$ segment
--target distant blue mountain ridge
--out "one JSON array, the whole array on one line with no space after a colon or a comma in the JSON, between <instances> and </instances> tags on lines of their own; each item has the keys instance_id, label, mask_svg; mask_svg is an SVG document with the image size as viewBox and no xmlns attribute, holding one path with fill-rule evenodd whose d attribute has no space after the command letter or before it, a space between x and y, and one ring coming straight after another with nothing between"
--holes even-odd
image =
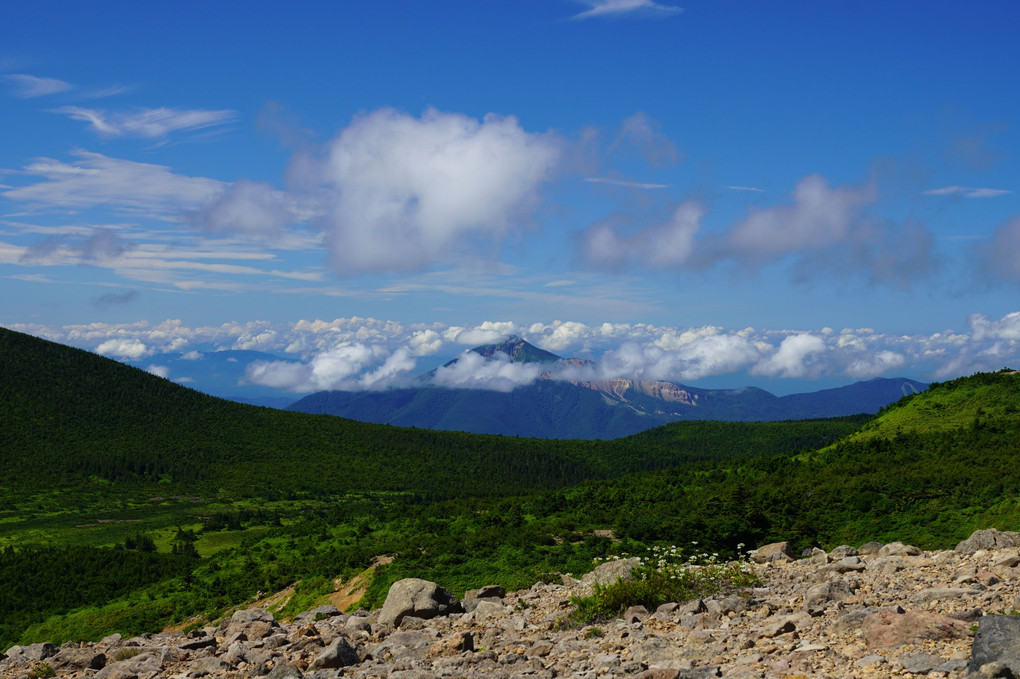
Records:
<instances>
[{"instance_id":1,"label":"distant blue mountain ridge","mask_svg":"<svg viewBox=\"0 0 1020 679\"><path fill-rule=\"evenodd\" d=\"M576 380L552 379L552 368L570 366L585 368L587 361L563 358L538 348L516 336L499 343L476 347L470 350L488 360L532 364L543 369L542 377L530 383L505 391L435 385L438 369L421 376L418 386L377 391L323 391L308 395L289 406L290 410L339 416L362 421L410 427L541 438L610 439L630 435L654 427L681 420L772 421L831 417L874 412L908 394L924 391L928 384L904 378L876 378L842 387L779 397L753 386L734 389L699 389L672 382L631 380L626 378ZM462 357L446 363L443 368L455 368Z\"/></svg>"}]
</instances>

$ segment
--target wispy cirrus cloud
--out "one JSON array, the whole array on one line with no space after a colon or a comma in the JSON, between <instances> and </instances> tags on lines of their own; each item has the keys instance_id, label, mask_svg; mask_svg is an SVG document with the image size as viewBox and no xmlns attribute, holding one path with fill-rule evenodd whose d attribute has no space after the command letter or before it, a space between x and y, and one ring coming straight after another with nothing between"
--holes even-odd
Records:
<instances>
[{"instance_id":1,"label":"wispy cirrus cloud","mask_svg":"<svg viewBox=\"0 0 1020 679\"><path fill-rule=\"evenodd\" d=\"M2 77L14 84L13 96L23 99L34 98L63 92L73 89L71 84L55 78L41 77L25 74L8 74Z\"/></svg>"},{"instance_id":2,"label":"wispy cirrus cloud","mask_svg":"<svg viewBox=\"0 0 1020 679\"><path fill-rule=\"evenodd\" d=\"M174 214L188 208L195 208L207 203L227 186L219 181L202 177L190 177L173 173L169 167L114 158L97 153L78 149L71 153L78 159L70 163L48 158L40 158L24 167L20 174L40 178L34 183L5 190L0 194L9 199L44 208L54 207L80 209L101 205L108 205L120 210L129 209L154 214Z\"/></svg>"},{"instance_id":3,"label":"wispy cirrus cloud","mask_svg":"<svg viewBox=\"0 0 1020 679\"><path fill-rule=\"evenodd\" d=\"M665 184L645 183L627 180L602 177L587 177L583 180L590 183L604 184L629 188L645 190L651 190L668 188L670 186Z\"/></svg>"},{"instance_id":4,"label":"wispy cirrus cloud","mask_svg":"<svg viewBox=\"0 0 1020 679\"><path fill-rule=\"evenodd\" d=\"M162 139L175 132L197 130L228 123L236 119L238 114L233 110L187 110L168 108L143 109L128 113L107 111L76 106L65 106L53 110L54 113L65 115L72 119L88 123L93 130L105 138L130 137L152 139Z\"/></svg>"},{"instance_id":5,"label":"wispy cirrus cloud","mask_svg":"<svg viewBox=\"0 0 1020 679\"><path fill-rule=\"evenodd\" d=\"M639 18L660 18L681 13L683 9L679 7L657 3L652 0L578 0L591 8L570 17L574 20L582 20L598 18L618 18L622 17Z\"/></svg>"},{"instance_id":6,"label":"wispy cirrus cloud","mask_svg":"<svg viewBox=\"0 0 1020 679\"><path fill-rule=\"evenodd\" d=\"M969 198L987 198L996 197L1014 193L1010 190L989 188L981 188L957 186L947 186L939 188L924 191L922 195L941 196L957 196Z\"/></svg>"},{"instance_id":7,"label":"wispy cirrus cloud","mask_svg":"<svg viewBox=\"0 0 1020 679\"><path fill-rule=\"evenodd\" d=\"M630 151L635 152L639 155L650 165L658 168L675 164L682 158L682 154L669 137L662 133L660 124L643 112L640 111L623 120L616 138L609 148L610 151Z\"/></svg>"}]
</instances>

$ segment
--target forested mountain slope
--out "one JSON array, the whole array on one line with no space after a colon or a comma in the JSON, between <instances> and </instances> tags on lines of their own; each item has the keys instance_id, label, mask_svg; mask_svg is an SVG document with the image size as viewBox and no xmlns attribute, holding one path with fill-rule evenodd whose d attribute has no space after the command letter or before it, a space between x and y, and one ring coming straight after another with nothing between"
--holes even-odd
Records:
<instances>
[{"instance_id":1,"label":"forested mountain slope","mask_svg":"<svg viewBox=\"0 0 1020 679\"><path fill-rule=\"evenodd\" d=\"M2 484L23 490L76 479L100 478L113 481L200 484L249 496L270 496L298 491L343 492L358 490L400 490L446 496L520 493L636 471L656 469L713 456L713 452L680 446L661 446L649 452L624 444L523 439L407 429L244 405L210 397L131 367L90 353L0 328L0 461L5 472ZM854 430L860 420L790 425L811 430L829 442ZM746 441L743 454L755 453L746 430L735 434Z\"/></svg>"}]
</instances>

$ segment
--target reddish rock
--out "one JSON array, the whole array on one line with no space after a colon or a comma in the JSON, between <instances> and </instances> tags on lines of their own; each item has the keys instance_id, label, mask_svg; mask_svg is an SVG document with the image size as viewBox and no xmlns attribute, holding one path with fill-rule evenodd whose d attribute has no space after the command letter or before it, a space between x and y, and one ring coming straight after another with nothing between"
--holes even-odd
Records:
<instances>
[{"instance_id":1,"label":"reddish rock","mask_svg":"<svg viewBox=\"0 0 1020 679\"><path fill-rule=\"evenodd\" d=\"M886 609L864 617L861 628L869 648L886 648L926 640L939 641L964 637L970 628L966 623L939 614L923 611L913 611L899 612L893 609Z\"/></svg>"}]
</instances>

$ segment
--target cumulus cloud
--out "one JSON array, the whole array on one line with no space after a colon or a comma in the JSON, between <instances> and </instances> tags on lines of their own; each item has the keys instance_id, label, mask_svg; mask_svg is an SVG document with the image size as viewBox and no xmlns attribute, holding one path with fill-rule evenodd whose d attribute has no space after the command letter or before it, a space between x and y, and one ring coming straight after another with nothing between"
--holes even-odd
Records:
<instances>
[{"instance_id":1,"label":"cumulus cloud","mask_svg":"<svg viewBox=\"0 0 1020 679\"><path fill-rule=\"evenodd\" d=\"M455 362L437 369L432 382L439 386L455 388L481 389L508 392L518 387L532 383L539 378L543 370L543 364L521 363L512 362L507 354L497 353L490 359L474 352L468 351L461 354Z\"/></svg>"},{"instance_id":2,"label":"cumulus cloud","mask_svg":"<svg viewBox=\"0 0 1020 679\"><path fill-rule=\"evenodd\" d=\"M578 235L580 261L603 270L620 271L633 269L660 270L704 270L729 261L752 268L781 262L789 265L794 281L802 282L836 274L847 277L865 277L869 283L910 288L916 280L935 272L938 262L934 235L922 224L911 221L902 224L871 218L866 211L878 198L874 187L832 186L820 175L810 175L798 181L789 203L760 208L752 207L746 216L719 232L701 235L702 225L708 211L699 201L689 200L676 207L669 221L635 229L633 216L617 214L589 226ZM730 187L745 190L753 187Z\"/></svg>"},{"instance_id":3,"label":"cumulus cloud","mask_svg":"<svg viewBox=\"0 0 1020 679\"><path fill-rule=\"evenodd\" d=\"M597 18L617 18L621 17L644 18L653 18L664 17L680 13L684 10L678 7L657 3L652 0L579 0L591 8L572 16L573 20L581 20Z\"/></svg>"},{"instance_id":4,"label":"cumulus cloud","mask_svg":"<svg viewBox=\"0 0 1020 679\"><path fill-rule=\"evenodd\" d=\"M267 184L242 179L233 183L196 217L199 226L215 233L232 233L260 238L278 238L284 228L295 221L298 217L288 208L286 196Z\"/></svg>"},{"instance_id":5,"label":"cumulus cloud","mask_svg":"<svg viewBox=\"0 0 1020 679\"><path fill-rule=\"evenodd\" d=\"M453 327L448 335L450 340L458 344L475 346L500 342L508 336L518 332L517 325L511 322L497 322L487 321L471 328Z\"/></svg>"},{"instance_id":6,"label":"cumulus cloud","mask_svg":"<svg viewBox=\"0 0 1020 679\"><path fill-rule=\"evenodd\" d=\"M72 85L64 81L53 78L35 76L27 74L8 74L3 77L14 85L13 95L18 98L27 99L63 92L72 89Z\"/></svg>"},{"instance_id":7,"label":"cumulus cloud","mask_svg":"<svg viewBox=\"0 0 1020 679\"><path fill-rule=\"evenodd\" d=\"M317 354L307 363L287 361L255 361L247 366L245 376L247 382L298 393L332 390L378 389L389 386L415 368L416 361L405 347L390 353L384 346L356 343L339 347Z\"/></svg>"},{"instance_id":8,"label":"cumulus cloud","mask_svg":"<svg viewBox=\"0 0 1020 679\"><path fill-rule=\"evenodd\" d=\"M900 353L888 350L883 350L873 353L860 355L850 361L843 371L843 374L856 379L868 379L902 368L906 363L906 357Z\"/></svg>"},{"instance_id":9,"label":"cumulus cloud","mask_svg":"<svg viewBox=\"0 0 1020 679\"><path fill-rule=\"evenodd\" d=\"M148 366L145 371L149 373L165 379L169 379L170 370L168 366L158 365L153 364Z\"/></svg>"},{"instance_id":10,"label":"cumulus cloud","mask_svg":"<svg viewBox=\"0 0 1020 679\"><path fill-rule=\"evenodd\" d=\"M821 376L826 370L825 357L827 349L824 339L816 335L803 333L789 336L783 339L779 347L774 353L760 361L751 368L750 374L786 378L816 378Z\"/></svg>"},{"instance_id":11,"label":"cumulus cloud","mask_svg":"<svg viewBox=\"0 0 1020 679\"><path fill-rule=\"evenodd\" d=\"M55 113L63 114L74 120L87 122L95 132L105 137L132 137L154 139L164 138L174 132L183 131L193 131L230 122L236 118L238 112L231 110L184 110L168 108L144 109L128 113L110 113L106 111L75 106L66 106L54 110Z\"/></svg>"},{"instance_id":12,"label":"cumulus cloud","mask_svg":"<svg viewBox=\"0 0 1020 679\"><path fill-rule=\"evenodd\" d=\"M434 355L440 350L443 345L443 338L439 333L432 329L415 331L409 340L409 345L411 353L416 356L423 356Z\"/></svg>"},{"instance_id":13,"label":"cumulus cloud","mask_svg":"<svg viewBox=\"0 0 1020 679\"><path fill-rule=\"evenodd\" d=\"M1020 281L1020 215L1010 219L998 226L988 241L977 246L976 251L980 268L983 273L1003 281L1012 282Z\"/></svg>"},{"instance_id":14,"label":"cumulus cloud","mask_svg":"<svg viewBox=\"0 0 1020 679\"><path fill-rule=\"evenodd\" d=\"M149 348L143 343L136 339L109 339L99 344L95 350L98 354L122 359L131 360L139 359L147 356L150 352Z\"/></svg>"},{"instance_id":15,"label":"cumulus cloud","mask_svg":"<svg viewBox=\"0 0 1020 679\"><path fill-rule=\"evenodd\" d=\"M634 266L652 269L667 269L680 267L686 263L695 248L695 238L701 226L701 220L706 211L698 201L686 201L676 208L668 221L628 234L617 219L606 220L592 225L580 234L581 252L582 258L589 264L602 269L618 270Z\"/></svg>"},{"instance_id":16,"label":"cumulus cloud","mask_svg":"<svg viewBox=\"0 0 1020 679\"><path fill-rule=\"evenodd\" d=\"M975 340L1005 340L1013 342L1020 342L1020 312L1011 312L996 321L990 319L986 314L974 313L967 319Z\"/></svg>"},{"instance_id":17,"label":"cumulus cloud","mask_svg":"<svg viewBox=\"0 0 1020 679\"><path fill-rule=\"evenodd\" d=\"M545 335L541 343L543 348L552 351L557 351L562 350L574 344L587 333L588 329L584 324L570 321L565 322L557 321L551 329L551 333Z\"/></svg>"},{"instance_id":18,"label":"cumulus cloud","mask_svg":"<svg viewBox=\"0 0 1020 679\"><path fill-rule=\"evenodd\" d=\"M616 349L605 352L597 363L596 374L601 379L621 377L639 380L660 381L678 381L695 380L710 376L735 372L747 368L759 358L761 351L752 341L738 335L718 333L706 335L685 343L664 348L661 343L626 341Z\"/></svg>"},{"instance_id":19,"label":"cumulus cloud","mask_svg":"<svg viewBox=\"0 0 1020 679\"><path fill-rule=\"evenodd\" d=\"M827 180L818 175L811 175L799 181L793 192L793 204L777 206L754 211L729 231L725 238L725 247L727 254L749 262L767 262L790 254L828 247L845 240L861 210L875 199L874 190L846 187L830 188Z\"/></svg>"},{"instance_id":20,"label":"cumulus cloud","mask_svg":"<svg viewBox=\"0 0 1020 679\"><path fill-rule=\"evenodd\" d=\"M544 376L573 381L616 378L686 382L731 374L735 386L746 384L747 374L765 378L794 379L842 376L858 380L884 375L943 379L1020 363L1020 310L996 318L976 312L967 319L966 328L918 335L887 334L873 328L816 329L810 330L664 326L611 323L589 324L564 320L520 326L499 320L468 327L440 324L406 325L392 321L359 317L279 323L261 321L190 327L178 320L124 324L93 323L52 328L18 323L8 327L125 360L135 360L162 353L187 352L186 359L201 355L192 347L251 348L301 359L253 363L248 370L248 382L300 393L329 389L380 389L414 383L418 357L449 354L465 346L456 340L478 339L481 345L517 333L532 343L564 357L582 357L589 361L536 366L510 363L504 356L487 366L475 352L465 352L459 362L442 373L445 384L508 390Z\"/></svg>"},{"instance_id":21,"label":"cumulus cloud","mask_svg":"<svg viewBox=\"0 0 1020 679\"><path fill-rule=\"evenodd\" d=\"M463 115L427 110L419 119L387 108L355 119L327 148L317 176L328 194L321 223L326 232L331 264L340 273L419 270L479 241L497 240L526 220L531 209L536 206L541 186L553 176L561 154L559 141L553 136L526 133L515 118L490 115L479 121Z\"/></svg>"}]
</instances>

